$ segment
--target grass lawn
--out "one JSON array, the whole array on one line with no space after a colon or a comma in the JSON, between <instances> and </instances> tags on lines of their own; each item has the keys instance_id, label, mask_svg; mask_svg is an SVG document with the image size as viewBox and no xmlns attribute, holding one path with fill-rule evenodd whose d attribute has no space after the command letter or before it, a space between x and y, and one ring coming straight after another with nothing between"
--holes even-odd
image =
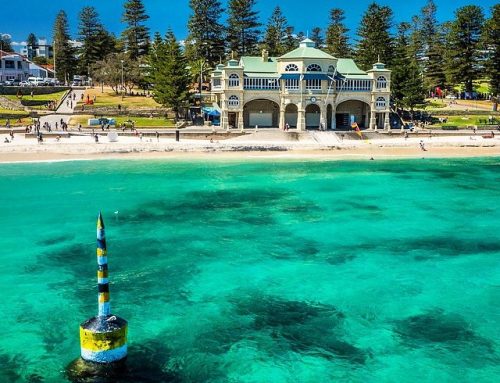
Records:
<instances>
[{"instance_id":1,"label":"grass lawn","mask_svg":"<svg viewBox=\"0 0 500 383\"><path fill-rule=\"evenodd\" d=\"M465 115L461 116L439 116L442 117L446 117L448 121L441 123L436 124L432 127L452 126L456 126L466 128L467 126L478 125L478 126L485 125L485 121L488 119L488 115ZM496 120L498 122L498 116Z\"/></svg>"},{"instance_id":2,"label":"grass lawn","mask_svg":"<svg viewBox=\"0 0 500 383\"><path fill-rule=\"evenodd\" d=\"M126 95L122 101L122 96L117 94L110 88L104 87L104 93L101 93L101 88L99 87L86 89L83 102L87 99L87 94L92 101L94 96L96 97L96 101L93 106L100 107L107 107L112 106L116 107L120 104L123 108L157 108L162 106L156 103L152 97L138 96L130 96ZM79 100L79 104L81 104L83 100Z\"/></svg>"},{"instance_id":3,"label":"grass lawn","mask_svg":"<svg viewBox=\"0 0 500 383\"><path fill-rule=\"evenodd\" d=\"M435 99L437 100L431 99L427 99L426 102L425 107L429 109L438 109L447 107L448 104L443 100Z\"/></svg>"},{"instance_id":4,"label":"grass lawn","mask_svg":"<svg viewBox=\"0 0 500 383\"><path fill-rule=\"evenodd\" d=\"M9 117L11 126L23 126L27 124L31 124L32 120L25 111L21 111L2 109L0 107L0 126L4 127L7 119Z\"/></svg>"},{"instance_id":5,"label":"grass lawn","mask_svg":"<svg viewBox=\"0 0 500 383\"><path fill-rule=\"evenodd\" d=\"M44 105L31 105L27 104L31 101L35 101L37 103L47 103L55 101L57 105L66 93L66 91L57 92L48 94L33 95L33 98L29 93L19 97L16 95L5 95L4 97L13 101L25 101L30 109L39 109L43 110L47 107Z\"/></svg>"},{"instance_id":6,"label":"grass lawn","mask_svg":"<svg viewBox=\"0 0 500 383\"><path fill-rule=\"evenodd\" d=\"M113 117L117 123L116 127L118 128L121 124L128 120L134 121L136 128L140 128L145 127L171 128L175 127L175 126L172 120L163 118L134 117L121 116L123 117ZM87 121L91 118L95 118L91 115L79 115L71 117L69 124L71 125L76 126L81 123L83 127L88 127Z\"/></svg>"}]
</instances>

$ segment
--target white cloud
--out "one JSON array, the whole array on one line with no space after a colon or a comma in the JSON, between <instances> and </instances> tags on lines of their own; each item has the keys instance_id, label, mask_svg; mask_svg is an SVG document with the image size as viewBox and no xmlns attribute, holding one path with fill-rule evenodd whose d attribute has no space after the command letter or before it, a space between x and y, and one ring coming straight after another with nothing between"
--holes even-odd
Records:
<instances>
[{"instance_id":1,"label":"white cloud","mask_svg":"<svg viewBox=\"0 0 500 383\"><path fill-rule=\"evenodd\" d=\"M14 42L16 41L10 43L12 44L10 45L15 46L26 46L27 43L25 41L19 42Z\"/></svg>"}]
</instances>

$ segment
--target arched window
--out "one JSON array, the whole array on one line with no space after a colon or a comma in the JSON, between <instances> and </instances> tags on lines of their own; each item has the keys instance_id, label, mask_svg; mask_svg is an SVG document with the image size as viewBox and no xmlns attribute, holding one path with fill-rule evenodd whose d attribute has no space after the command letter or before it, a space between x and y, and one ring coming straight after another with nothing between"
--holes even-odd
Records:
<instances>
[{"instance_id":1,"label":"arched window","mask_svg":"<svg viewBox=\"0 0 500 383\"><path fill-rule=\"evenodd\" d=\"M239 106L239 98L237 96L233 95L229 97L228 102L227 101L228 106L236 107Z\"/></svg>"},{"instance_id":2,"label":"arched window","mask_svg":"<svg viewBox=\"0 0 500 383\"><path fill-rule=\"evenodd\" d=\"M384 97L378 97L376 100L376 109L385 109L386 105L386 101Z\"/></svg>"},{"instance_id":3,"label":"arched window","mask_svg":"<svg viewBox=\"0 0 500 383\"><path fill-rule=\"evenodd\" d=\"M385 89L387 86L387 81L385 77L381 76L377 78L376 87L378 89Z\"/></svg>"},{"instance_id":4,"label":"arched window","mask_svg":"<svg viewBox=\"0 0 500 383\"><path fill-rule=\"evenodd\" d=\"M330 65L328 68L328 73L329 73L333 74L335 71L335 69L333 65Z\"/></svg>"},{"instance_id":5,"label":"arched window","mask_svg":"<svg viewBox=\"0 0 500 383\"><path fill-rule=\"evenodd\" d=\"M307 68L306 70L309 72L320 72L322 71L321 67L317 64L310 64Z\"/></svg>"},{"instance_id":6,"label":"arched window","mask_svg":"<svg viewBox=\"0 0 500 383\"><path fill-rule=\"evenodd\" d=\"M295 64L289 64L285 67L285 71L290 72L294 72L298 71L298 66Z\"/></svg>"},{"instance_id":7,"label":"arched window","mask_svg":"<svg viewBox=\"0 0 500 383\"><path fill-rule=\"evenodd\" d=\"M240 84L240 80L238 75L236 74L231 74L229 77L229 82L228 86L231 87L238 87Z\"/></svg>"}]
</instances>

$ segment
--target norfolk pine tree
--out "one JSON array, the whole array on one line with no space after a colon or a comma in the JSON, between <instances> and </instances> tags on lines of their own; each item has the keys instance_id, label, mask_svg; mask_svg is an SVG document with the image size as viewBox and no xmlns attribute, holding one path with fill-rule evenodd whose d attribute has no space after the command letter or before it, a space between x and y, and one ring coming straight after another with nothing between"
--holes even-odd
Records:
<instances>
[{"instance_id":1,"label":"norfolk pine tree","mask_svg":"<svg viewBox=\"0 0 500 383\"><path fill-rule=\"evenodd\" d=\"M53 29L54 43L55 70L57 79L62 82L67 83L76 72L76 66L77 62L75 58L75 50L69 43L70 38L69 31L69 27L66 13L62 10L57 14Z\"/></svg>"},{"instance_id":2,"label":"norfolk pine tree","mask_svg":"<svg viewBox=\"0 0 500 383\"><path fill-rule=\"evenodd\" d=\"M330 11L330 23L328 26L326 33L326 51L334 57L338 57L347 58L351 56L351 50L349 46L348 40L349 40L347 33L350 30L343 25L344 18L345 20L344 11L341 9L335 8Z\"/></svg>"},{"instance_id":3,"label":"norfolk pine tree","mask_svg":"<svg viewBox=\"0 0 500 383\"><path fill-rule=\"evenodd\" d=\"M270 56L280 56L286 52L286 49L283 43L285 38L287 34L288 23L286 17L283 15L280 7L276 6L273 12L268 21L263 42L263 46L268 50Z\"/></svg>"},{"instance_id":4,"label":"norfolk pine tree","mask_svg":"<svg viewBox=\"0 0 500 383\"><path fill-rule=\"evenodd\" d=\"M228 23L227 32L227 39L230 50L236 52L241 56L245 55L254 54L257 52L257 45L260 33L259 28L261 25L258 20L258 12L254 10L256 2L255 0L230 0L228 6L228 11L229 15L227 23Z\"/></svg>"},{"instance_id":5,"label":"norfolk pine tree","mask_svg":"<svg viewBox=\"0 0 500 383\"><path fill-rule=\"evenodd\" d=\"M190 82L190 76L187 67L187 62L179 44L176 39L173 32L169 29L163 41L158 33L155 36L150 55L149 57L151 82L154 84L153 91L153 98L160 104L166 107L172 108L178 118L180 109L188 102L188 89Z\"/></svg>"},{"instance_id":6,"label":"norfolk pine tree","mask_svg":"<svg viewBox=\"0 0 500 383\"><path fill-rule=\"evenodd\" d=\"M482 56L481 49L481 36L484 20L483 10L478 6L470 5L458 9L455 13L455 19L450 25L451 27L447 37L449 47L448 50L447 75L454 84L464 84L465 92L473 92L473 81L479 78L480 72L480 67L479 63Z\"/></svg>"},{"instance_id":7,"label":"norfolk pine tree","mask_svg":"<svg viewBox=\"0 0 500 383\"><path fill-rule=\"evenodd\" d=\"M392 63L393 42L390 34L390 30L392 23L392 10L386 6L380 6L374 2L370 4L362 19L357 32L359 39L356 51L356 55L357 61L362 68L366 70L370 68L380 57L380 61L386 64L390 67Z\"/></svg>"},{"instance_id":8,"label":"norfolk pine tree","mask_svg":"<svg viewBox=\"0 0 500 383\"><path fill-rule=\"evenodd\" d=\"M36 58L36 53L37 39L34 33L30 33L27 38L26 40L26 44L28 52L28 57L31 61L35 56Z\"/></svg>"},{"instance_id":9,"label":"norfolk pine tree","mask_svg":"<svg viewBox=\"0 0 500 383\"><path fill-rule=\"evenodd\" d=\"M311 34L310 39L315 42L316 47L319 49L324 46L324 41L321 28L317 27L314 27L312 30Z\"/></svg>"},{"instance_id":10,"label":"norfolk pine tree","mask_svg":"<svg viewBox=\"0 0 500 383\"><path fill-rule=\"evenodd\" d=\"M104 29L104 27L100 21L99 16L94 7L84 7L79 14L79 41L81 41L83 45L80 49L79 66L80 73L87 73L90 67L96 62L104 59L108 54L116 52L116 41L114 37Z\"/></svg>"},{"instance_id":11,"label":"norfolk pine tree","mask_svg":"<svg viewBox=\"0 0 500 383\"><path fill-rule=\"evenodd\" d=\"M122 39L126 51L133 60L148 54L150 42L149 28L144 25L144 22L150 18L146 13L142 0L127 0L124 5L124 12L122 16L122 21L127 25L126 29L122 32Z\"/></svg>"},{"instance_id":12,"label":"norfolk pine tree","mask_svg":"<svg viewBox=\"0 0 500 383\"><path fill-rule=\"evenodd\" d=\"M483 36L483 37L488 55L485 65L487 73L490 79L490 91L494 97L496 97L498 103L498 97L500 97L500 4L497 4L492 7L491 18L486 21Z\"/></svg>"},{"instance_id":13,"label":"norfolk pine tree","mask_svg":"<svg viewBox=\"0 0 500 383\"><path fill-rule=\"evenodd\" d=\"M190 0L189 4L192 12L188 22L188 29L189 33L185 45L186 55L190 62L202 59L206 60L212 66L220 61L225 54L225 33L224 28L220 22L220 18L223 13L223 10L220 1L216 0Z\"/></svg>"},{"instance_id":14,"label":"norfolk pine tree","mask_svg":"<svg viewBox=\"0 0 500 383\"><path fill-rule=\"evenodd\" d=\"M424 102L425 98L425 93L423 85L422 76L415 54L412 50L409 43L408 33L411 27L408 23L401 23L398 27L398 34L394 49L394 54L392 67L391 88L392 97L397 107L401 108L405 107L409 108L412 112L415 106Z\"/></svg>"}]
</instances>

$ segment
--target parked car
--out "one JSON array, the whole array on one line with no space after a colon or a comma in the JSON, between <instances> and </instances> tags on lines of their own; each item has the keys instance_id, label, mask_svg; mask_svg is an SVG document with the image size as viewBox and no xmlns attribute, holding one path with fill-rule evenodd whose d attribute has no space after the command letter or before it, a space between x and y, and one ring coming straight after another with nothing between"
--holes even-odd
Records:
<instances>
[{"instance_id":1,"label":"parked car","mask_svg":"<svg viewBox=\"0 0 500 383\"><path fill-rule=\"evenodd\" d=\"M23 87L27 87L32 86L28 81L21 81L19 85L19 86Z\"/></svg>"},{"instance_id":2,"label":"parked car","mask_svg":"<svg viewBox=\"0 0 500 383\"><path fill-rule=\"evenodd\" d=\"M12 86L13 84L13 80L6 80L4 83L5 86Z\"/></svg>"},{"instance_id":3,"label":"parked car","mask_svg":"<svg viewBox=\"0 0 500 383\"><path fill-rule=\"evenodd\" d=\"M455 100L457 99L457 96L453 94L450 94L445 97L446 99Z\"/></svg>"}]
</instances>

